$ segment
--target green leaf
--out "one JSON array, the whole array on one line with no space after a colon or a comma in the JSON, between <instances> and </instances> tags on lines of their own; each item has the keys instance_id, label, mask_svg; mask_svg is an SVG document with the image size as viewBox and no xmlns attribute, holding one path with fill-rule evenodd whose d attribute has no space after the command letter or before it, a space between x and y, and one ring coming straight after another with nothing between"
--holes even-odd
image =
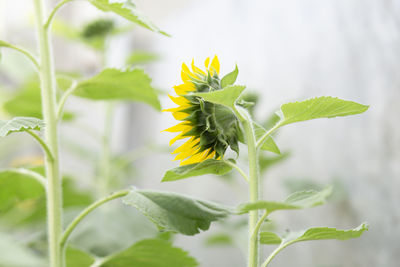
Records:
<instances>
[{"instance_id":1,"label":"green leaf","mask_svg":"<svg viewBox=\"0 0 400 267\"><path fill-rule=\"evenodd\" d=\"M203 175L208 174L223 175L227 173L232 170L232 167L225 162L221 160L212 159L208 159L199 163L184 165L167 171L164 175L162 182L169 181L174 181L190 177ZM233 161L232 159L229 160Z\"/></svg>"},{"instance_id":2,"label":"green leaf","mask_svg":"<svg viewBox=\"0 0 400 267\"><path fill-rule=\"evenodd\" d=\"M282 241L282 239L276 234L272 232L261 232L260 235L260 243L263 244L280 244Z\"/></svg>"},{"instance_id":3,"label":"green leaf","mask_svg":"<svg viewBox=\"0 0 400 267\"><path fill-rule=\"evenodd\" d=\"M145 51L135 51L127 58L126 63L131 65L142 64L146 64L157 60L160 58L157 54Z\"/></svg>"},{"instance_id":4,"label":"green leaf","mask_svg":"<svg viewBox=\"0 0 400 267\"><path fill-rule=\"evenodd\" d=\"M41 119L43 118L42 114L41 95L39 81L36 79L31 79L26 81L14 96L10 99L6 101L3 105L4 110L10 115L16 117L33 117ZM74 118L73 114L69 112L64 112L63 117L63 121L68 121Z\"/></svg>"},{"instance_id":5,"label":"green leaf","mask_svg":"<svg viewBox=\"0 0 400 267\"><path fill-rule=\"evenodd\" d=\"M331 118L341 116L345 116L359 114L364 112L370 107L355 102L349 101L344 100L332 97L318 97L307 100L300 102L296 102L284 104L281 106L281 110L278 113L281 119L279 125L281 126L292 123L314 119L321 118Z\"/></svg>"},{"instance_id":6,"label":"green leaf","mask_svg":"<svg viewBox=\"0 0 400 267\"><path fill-rule=\"evenodd\" d=\"M0 137L4 137L8 135L9 134L16 132L22 132L30 130L35 130L40 131L44 126L44 122L41 120L36 118L28 117L16 117L10 120L0 120Z\"/></svg>"},{"instance_id":7,"label":"green leaf","mask_svg":"<svg viewBox=\"0 0 400 267\"><path fill-rule=\"evenodd\" d=\"M273 152L274 153L279 154L281 153L273 138L270 136L269 136L260 148L261 149L267 151ZM255 135L257 140L263 136L267 131L260 125L254 122L253 121L254 132L255 130Z\"/></svg>"},{"instance_id":8,"label":"green leaf","mask_svg":"<svg viewBox=\"0 0 400 267\"><path fill-rule=\"evenodd\" d=\"M230 208L214 203L195 199L182 195L170 192L139 190L133 190L122 200L126 204L135 207L157 226L159 230L178 232L187 235L194 235L200 232L200 230L208 230L210 226L211 222L226 218L231 212Z\"/></svg>"},{"instance_id":9,"label":"green leaf","mask_svg":"<svg viewBox=\"0 0 400 267\"><path fill-rule=\"evenodd\" d=\"M208 237L206 240L206 245L209 246L214 246L219 245L217 246L226 245L233 245L234 243L233 239L232 238L229 234L225 233L218 233Z\"/></svg>"},{"instance_id":10,"label":"green leaf","mask_svg":"<svg viewBox=\"0 0 400 267\"><path fill-rule=\"evenodd\" d=\"M90 254L80 250L72 247L68 247L66 250L66 267L89 267L95 262L95 258L91 255Z\"/></svg>"},{"instance_id":11,"label":"green leaf","mask_svg":"<svg viewBox=\"0 0 400 267\"><path fill-rule=\"evenodd\" d=\"M348 230L339 230L335 228L323 227L317 227L308 229L303 231L295 232L290 233L283 239L284 243L291 243L303 241L320 240L336 239L337 240L346 240L359 237L361 236L363 232L369 229L369 224L364 223L356 228Z\"/></svg>"},{"instance_id":12,"label":"green leaf","mask_svg":"<svg viewBox=\"0 0 400 267\"><path fill-rule=\"evenodd\" d=\"M18 210L30 212L35 209L34 208L38 202L42 201L45 196L45 191L42 185L38 181L31 178L26 175L22 174L9 170L0 170L0 213L1 217L8 211L13 208L18 204Z\"/></svg>"},{"instance_id":13,"label":"green leaf","mask_svg":"<svg viewBox=\"0 0 400 267\"><path fill-rule=\"evenodd\" d=\"M123 0L114 1L106 0L89 0L90 3L99 9L105 12L112 12L122 17L143 27L155 32L160 33L164 35L169 36L166 32L162 31L145 17L137 10L135 6L131 1Z\"/></svg>"},{"instance_id":14,"label":"green leaf","mask_svg":"<svg viewBox=\"0 0 400 267\"><path fill-rule=\"evenodd\" d=\"M236 64L234 71L231 72L225 75L221 80L221 87L224 88L227 86L232 85L234 84L237 78L238 74L238 69Z\"/></svg>"},{"instance_id":15,"label":"green leaf","mask_svg":"<svg viewBox=\"0 0 400 267\"><path fill-rule=\"evenodd\" d=\"M156 93L151 84L151 80L147 74L143 70L139 69L127 70L123 71L115 69L106 69L97 75L87 80L78 83L77 88L74 92L75 95L94 100L128 100L144 102L158 110L162 109Z\"/></svg>"},{"instance_id":16,"label":"green leaf","mask_svg":"<svg viewBox=\"0 0 400 267\"><path fill-rule=\"evenodd\" d=\"M129 266L152 267L164 267L168 266L175 267L191 267L198 266L198 262L185 251L179 248L171 246L173 245L166 241L158 239L147 239L149 240L144 240L137 243L125 250L108 257L107 257L105 261L101 263L100 267L125 267Z\"/></svg>"},{"instance_id":17,"label":"green leaf","mask_svg":"<svg viewBox=\"0 0 400 267\"><path fill-rule=\"evenodd\" d=\"M260 172L262 173L266 171L273 166L280 163L289 157L289 153L285 152L277 156L270 157L260 153L259 158L259 162Z\"/></svg>"},{"instance_id":18,"label":"green leaf","mask_svg":"<svg viewBox=\"0 0 400 267\"><path fill-rule=\"evenodd\" d=\"M39 257L36 252L24 246L15 238L10 235L3 233L5 232L0 232L0 267L41 267L46 266L46 260Z\"/></svg>"},{"instance_id":19,"label":"green leaf","mask_svg":"<svg viewBox=\"0 0 400 267\"><path fill-rule=\"evenodd\" d=\"M270 213L277 210L282 210L299 209L310 208L316 206L321 205L325 203L326 199L332 192L332 187L328 187L320 191L315 191L313 190L296 192L290 195L284 202L264 201L262 200L255 202L241 204L238 208L238 213L246 213L250 211L259 209L266 210Z\"/></svg>"},{"instance_id":20,"label":"green leaf","mask_svg":"<svg viewBox=\"0 0 400 267\"><path fill-rule=\"evenodd\" d=\"M228 107L233 108L235 103L238 99L244 90L246 86L240 86L236 85L234 86L228 86L220 90L212 91L213 92L199 93L193 93L192 95L198 96L203 98L204 100L212 103L217 104L223 105Z\"/></svg>"}]
</instances>

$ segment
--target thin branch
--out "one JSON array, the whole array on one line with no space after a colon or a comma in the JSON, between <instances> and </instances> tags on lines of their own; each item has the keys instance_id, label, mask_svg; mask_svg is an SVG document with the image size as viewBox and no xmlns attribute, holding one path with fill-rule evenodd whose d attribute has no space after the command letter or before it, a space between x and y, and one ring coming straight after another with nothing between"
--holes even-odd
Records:
<instances>
[{"instance_id":1,"label":"thin branch","mask_svg":"<svg viewBox=\"0 0 400 267\"><path fill-rule=\"evenodd\" d=\"M39 144L40 144L46 155L50 160L54 160L54 157L50 149L44 140L38 135L32 131L30 130L25 131L30 134L35 140L37 140Z\"/></svg>"},{"instance_id":2,"label":"thin branch","mask_svg":"<svg viewBox=\"0 0 400 267\"><path fill-rule=\"evenodd\" d=\"M57 112L57 119L60 120L62 115L65 104L67 99L77 88L77 81L75 80L73 80L71 85L70 88L67 89L62 96L59 102Z\"/></svg>"},{"instance_id":3,"label":"thin branch","mask_svg":"<svg viewBox=\"0 0 400 267\"><path fill-rule=\"evenodd\" d=\"M101 205L117 198L120 198L125 196L131 191L127 190L122 190L114 193L93 203L80 213L69 225L64 232L61 239L60 244L62 250L65 246L69 237L72 232L80 222L81 221L91 212Z\"/></svg>"},{"instance_id":4,"label":"thin branch","mask_svg":"<svg viewBox=\"0 0 400 267\"><path fill-rule=\"evenodd\" d=\"M261 147L265 140L275 131L282 125L278 122L275 126L268 131L260 138L258 140L256 144L257 149L258 148Z\"/></svg>"},{"instance_id":5,"label":"thin branch","mask_svg":"<svg viewBox=\"0 0 400 267\"><path fill-rule=\"evenodd\" d=\"M238 171L241 176L247 181L245 182L249 182L249 178L248 177L245 173L239 166L232 162L228 160L224 160L224 164L225 163L229 165Z\"/></svg>"},{"instance_id":6,"label":"thin branch","mask_svg":"<svg viewBox=\"0 0 400 267\"><path fill-rule=\"evenodd\" d=\"M40 174L36 172L32 171L28 169L22 168L8 168L6 169L1 169L1 171L6 171L21 174L26 175L42 184L45 189L46 189L47 180Z\"/></svg>"},{"instance_id":7,"label":"thin branch","mask_svg":"<svg viewBox=\"0 0 400 267\"><path fill-rule=\"evenodd\" d=\"M49 28L53 20L55 15L59 9L69 2L75 1L73 0L62 0L54 7L49 16L45 24L44 23L44 28L47 29Z\"/></svg>"},{"instance_id":8,"label":"thin branch","mask_svg":"<svg viewBox=\"0 0 400 267\"><path fill-rule=\"evenodd\" d=\"M9 48L17 51L21 53L27 57L34 65L37 70L41 69L40 68L40 66L36 58L28 51L24 49L14 45L7 43L5 43L7 44L1 47L4 47Z\"/></svg>"},{"instance_id":9,"label":"thin branch","mask_svg":"<svg viewBox=\"0 0 400 267\"><path fill-rule=\"evenodd\" d=\"M262 267L267 267L268 265L277 254L282 250L288 246L294 243L295 243L295 241L291 241L286 243L285 242L282 246L282 244L273 251L261 266Z\"/></svg>"},{"instance_id":10,"label":"thin branch","mask_svg":"<svg viewBox=\"0 0 400 267\"><path fill-rule=\"evenodd\" d=\"M252 239L256 237L257 236L262 225L265 220L269 214L269 213L266 209L265 212L263 215L258 221L256 225L252 234Z\"/></svg>"}]
</instances>

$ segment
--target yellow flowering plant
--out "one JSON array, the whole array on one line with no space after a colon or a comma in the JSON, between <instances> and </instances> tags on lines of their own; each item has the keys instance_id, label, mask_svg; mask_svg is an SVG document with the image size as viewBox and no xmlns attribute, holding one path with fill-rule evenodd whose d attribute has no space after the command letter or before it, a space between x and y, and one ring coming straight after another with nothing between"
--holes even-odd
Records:
<instances>
[{"instance_id":1,"label":"yellow flowering plant","mask_svg":"<svg viewBox=\"0 0 400 267\"><path fill-rule=\"evenodd\" d=\"M234 168L249 183L249 202L239 205L233 214L248 214L248 267L266 267L281 250L294 243L312 240L333 239L344 240L360 236L369 227L365 222L356 228L348 230L341 230L325 227L315 227L303 231L287 233L284 237L272 232L259 231L271 213L280 210L300 209L313 207L324 203L327 197L331 194L332 188L328 187L320 191L303 191L292 194L284 202L268 201L260 199L259 155L261 149L279 154L280 151L271 135L284 125L319 118L329 118L359 114L367 110L368 106L332 97L319 97L303 101L284 104L278 112L279 119L270 129L265 129L259 124L253 121L248 108L253 106L241 98L246 87L234 85L238 72L237 66L233 72L220 79L220 64L216 55L211 62L208 57L205 62L205 70L196 67L193 61L190 68L183 62L181 73L183 84L174 87L177 97L169 96L178 107L167 109L180 123L165 131L180 133L170 141L170 145L181 139L185 139L184 143L172 152L177 155L174 160L180 160L182 166L168 171L162 181L173 181L203 174L225 174ZM239 167L234 159L225 159L225 153L228 148L239 154L238 140L246 143L248 152L248 174ZM260 244L273 245L279 245L260 266Z\"/></svg>"}]
</instances>

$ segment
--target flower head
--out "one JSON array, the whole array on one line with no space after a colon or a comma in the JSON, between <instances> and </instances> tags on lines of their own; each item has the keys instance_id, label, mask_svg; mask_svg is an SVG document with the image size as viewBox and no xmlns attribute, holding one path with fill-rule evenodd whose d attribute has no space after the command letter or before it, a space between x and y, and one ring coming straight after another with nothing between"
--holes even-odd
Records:
<instances>
[{"instance_id":1,"label":"flower head","mask_svg":"<svg viewBox=\"0 0 400 267\"><path fill-rule=\"evenodd\" d=\"M184 83L173 87L177 96L168 95L178 107L165 110L172 113L175 119L182 122L164 131L180 133L170 141L170 145L181 139L187 139L185 143L176 149L172 154L177 154L174 160L180 160L182 165L196 163L212 158L219 159L224 155L228 147L237 152L238 148L239 123L235 115L229 108L208 102L198 96L190 94L196 92L209 92L217 90L221 90L221 81L219 77L220 65L216 55L210 63L210 58L206 58L204 71L194 65L192 60L191 69L184 63L182 65L181 78Z\"/></svg>"}]
</instances>

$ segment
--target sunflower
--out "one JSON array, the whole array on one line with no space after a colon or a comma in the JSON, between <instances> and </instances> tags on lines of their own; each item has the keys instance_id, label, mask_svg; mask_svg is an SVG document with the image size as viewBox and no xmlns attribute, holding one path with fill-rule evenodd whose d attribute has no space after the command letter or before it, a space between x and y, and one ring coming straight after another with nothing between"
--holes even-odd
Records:
<instances>
[{"instance_id":1,"label":"sunflower","mask_svg":"<svg viewBox=\"0 0 400 267\"><path fill-rule=\"evenodd\" d=\"M229 108L208 102L198 96L191 94L197 92L209 92L217 90L221 90L221 81L219 77L220 64L216 55L210 63L210 58L205 59L205 70L196 67L193 60L191 66L191 71L185 63L182 64L181 76L183 83L173 87L177 96L173 96L169 95L170 99L179 106L164 111L171 112L175 119L182 122L164 131L180 133L170 141L170 145L181 139L188 139L171 154L177 154L174 160L181 160L180 165L191 164L201 162L207 159L221 159L229 147L238 154L238 138L240 129L238 120L235 115Z\"/></svg>"}]
</instances>

